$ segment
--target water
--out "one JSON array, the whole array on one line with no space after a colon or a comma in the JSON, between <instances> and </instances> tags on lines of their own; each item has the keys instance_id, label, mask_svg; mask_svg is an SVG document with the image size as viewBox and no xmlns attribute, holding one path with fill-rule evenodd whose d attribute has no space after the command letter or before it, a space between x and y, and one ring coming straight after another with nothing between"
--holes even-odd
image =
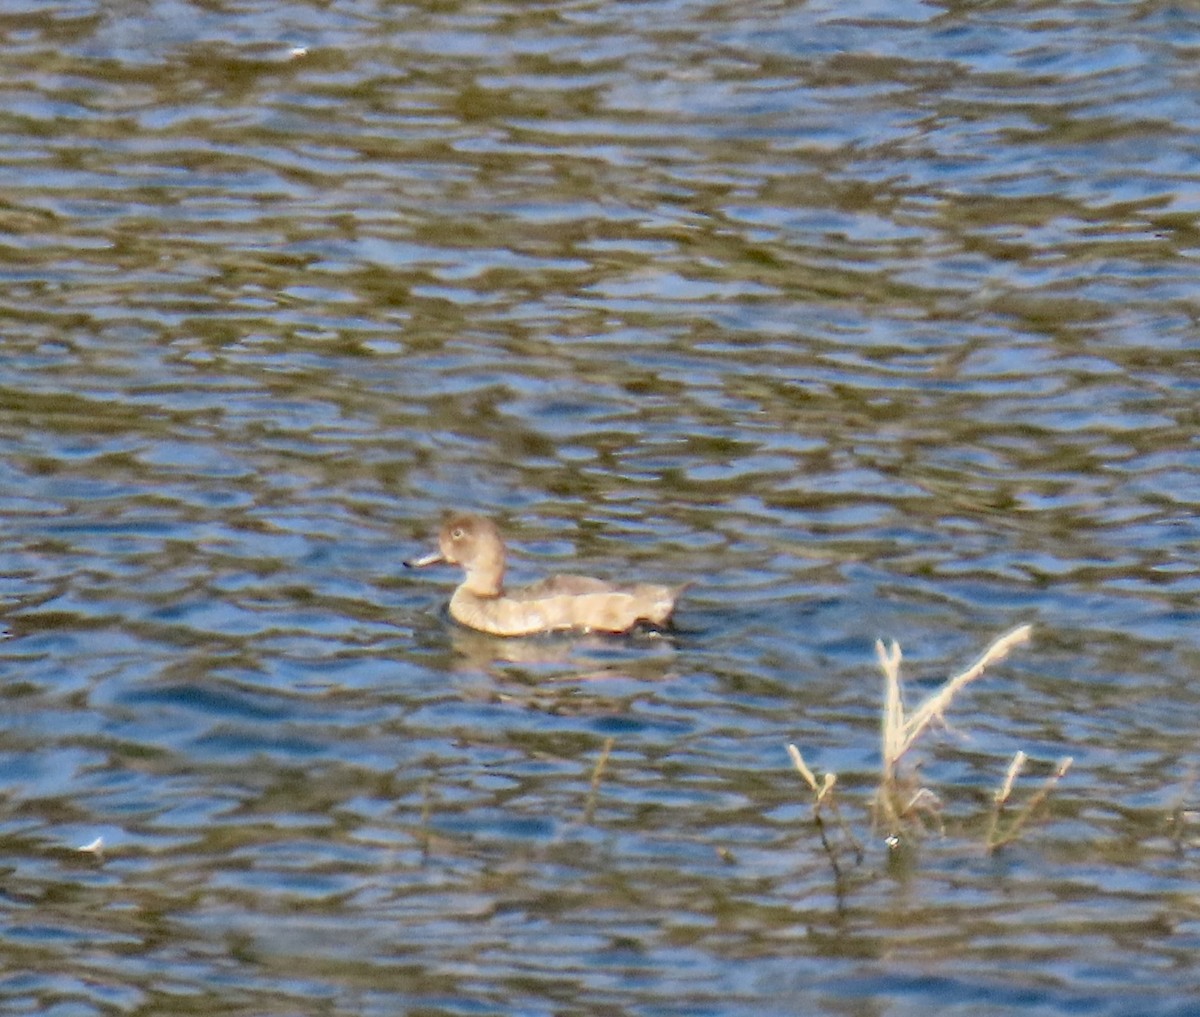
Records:
<instances>
[{"instance_id":1,"label":"water","mask_svg":"<svg viewBox=\"0 0 1200 1017\"><path fill-rule=\"evenodd\" d=\"M0 840L4 903L0 999L11 1014L448 1014L1184 1014L1195 1010L1198 935L1196 782L1200 466L1195 272L1199 22L1166 3L1023 5L630 3L450 4L74 3L0 5L0 337L1 603ZM454 629L442 613L454 576L401 570L450 504L493 513L512 537L518 579L563 569L668 581L697 577L668 638L496 641ZM1006 630L1029 621L1035 639L964 692L913 761L944 807L926 836L892 853L866 817L879 766L877 636L902 642L912 702ZM1064 755L1075 764L1013 846L984 850L993 793L1018 748L1032 760L1014 795L1019 808ZM787 743L838 778L842 813L866 850L831 867Z\"/></svg>"}]
</instances>

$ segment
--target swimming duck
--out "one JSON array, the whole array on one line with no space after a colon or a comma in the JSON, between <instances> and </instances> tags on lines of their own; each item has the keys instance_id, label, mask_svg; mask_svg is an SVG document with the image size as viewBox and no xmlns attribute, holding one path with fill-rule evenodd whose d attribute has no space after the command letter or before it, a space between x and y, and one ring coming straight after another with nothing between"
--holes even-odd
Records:
<instances>
[{"instance_id":1,"label":"swimming duck","mask_svg":"<svg viewBox=\"0 0 1200 1017\"><path fill-rule=\"evenodd\" d=\"M465 578L453 594L449 604L450 615L464 626L497 636L521 636L567 629L615 633L627 632L643 621L659 627L668 623L683 587L648 584L619 585L588 577L573 575L559 575L508 592L503 588L506 554L500 531L490 519L475 515L454 514L447 517L441 526L437 551L403 563L414 568L440 563L457 564L465 570Z\"/></svg>"}]
</instances>

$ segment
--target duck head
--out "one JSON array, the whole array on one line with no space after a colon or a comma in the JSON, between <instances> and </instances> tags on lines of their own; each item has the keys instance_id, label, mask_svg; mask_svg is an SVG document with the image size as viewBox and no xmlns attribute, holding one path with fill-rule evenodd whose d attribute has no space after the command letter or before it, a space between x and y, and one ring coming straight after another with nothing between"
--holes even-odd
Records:
<instances>
[{"instance_id":1,"label":"duck head","mask_svg":"<svg viewBox=\"0 0 1200 1017\"><path fill-rule=\"evenodd\" d=\"M445 517L439 532L438 550L404 562L406 567L418 568L440 563L459 565L467 573L462 586L480 597L496 597L501 595L505 564L505 548L498 529L490 519L477 515L451 514Z\"/></svg>"}]
</instances>

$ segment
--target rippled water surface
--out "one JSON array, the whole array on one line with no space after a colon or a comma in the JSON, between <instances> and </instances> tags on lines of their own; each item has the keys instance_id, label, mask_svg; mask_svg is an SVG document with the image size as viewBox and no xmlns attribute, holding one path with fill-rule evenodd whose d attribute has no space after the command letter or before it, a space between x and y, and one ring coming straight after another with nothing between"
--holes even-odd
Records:
<instances>
[{"instance_id":1,"label":"rippled water surface","mask_svg":"<svg viewBox=\"0 0 1200 1017\"><path fill-rule=\"evenodd\" d=\"M1200 929L1197 739L1200 722L1200 305L1200 16L1172 3L468 3L17 0L0 3L0 622L0 860L4 875L0 1002L5 1013L325 1015L1194 1014ZM450 504L493 514L511 538L517 579L563 570L671 581L693 578L672 634L501 641L458 630L443 613L455 574L402 571ZM867 815L879 768L877 637L901 641L912 701L1022 622L1035 637L962 693L910 761L942 807L892 851ZM1014 815L1064 756L1075 763L1008 847L985 850L994 792L1018 748L1031 757L1005 814ZM788 742L821 774L836 771L842 818L865 848L859 863L836 827L827 854Z\"/></svg>"}]
</instances>

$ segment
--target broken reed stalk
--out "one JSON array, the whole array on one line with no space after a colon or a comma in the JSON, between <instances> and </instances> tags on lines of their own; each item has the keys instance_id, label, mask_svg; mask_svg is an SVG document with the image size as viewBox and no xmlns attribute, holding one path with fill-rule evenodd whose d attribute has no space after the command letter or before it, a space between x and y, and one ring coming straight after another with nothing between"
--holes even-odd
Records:
<instances>
[{"instance_id":1,"label":"broken reed stalk","mask_svg":"<svg viewBox=\"0 0 1200 1017\"><path fill-rule=\"evenodd\" d=\"M1009 798L1016 779L1028 758L1023 751L1018 751L1011 762L1004 782L995 797L991 823L986 842L987 851L992 852L1016 840L1028 820L1046 799L1054 787L1068 771L1073 762L1073 757L1062 757L1055 770L1007 826L1003 833L999 832L1001 811Z\"/></svg>"},{"instance_id":2,"label":"broken reed stalk","mask_svg":"<svg viewBox=\"0 0 1200 1017\"><path fill-rule=\"evenodd\" d=\"M917 818L921 812L936 813L937 797L922 787L902 787L898 775L899 762L934 720L943 720L945 711L956 694L982 674L987 667L1005 658L1013 648L1029 641L1033 626L1023 625L996 639L972 666L948 680L909 715L905 715L901 689L900 666L902 655L899 645L894 641L886 648L881 640L876 643L878 659L885 678L885 691L881 730L882 750L881 784L876 795L876 819L882 819L893 839L900 833L905 819Z\"/></svg>"},{"instance_id":3,"label":"broken reed stalk","mask_svg":"<svg viewBox=\"0 0 1200 1017\"><path fill-rule=\"evenodd\" d=\"M986 842L991 850L993 845L997 842L997 832L1000 822L1001 813L1010 796L1017 777L1023 769L1028 757L1023 751L1018 750L1009 765L1004 781L994 796L992 812Z\"/></svg>"},{"instance_id":4,"label":"broken reed stalk","mask_svg":"<svg viewBox=\"0 0 1200 1017\"><path fill-rule=\"evenodd\" d=\"M863 848L843 818L833 793L837 780L836 774L827 772L820 783L813 772L806 763L799 749L792 743L786 747L794 765L814 794L813 809L813 816L823 847L830 859L836 878L840 878L842 874L837 861L836 853L829 842L821 807L827 802L837 824L855 852L856 864L861 865L864 857Z\"/></svg>"}]
</instances>

